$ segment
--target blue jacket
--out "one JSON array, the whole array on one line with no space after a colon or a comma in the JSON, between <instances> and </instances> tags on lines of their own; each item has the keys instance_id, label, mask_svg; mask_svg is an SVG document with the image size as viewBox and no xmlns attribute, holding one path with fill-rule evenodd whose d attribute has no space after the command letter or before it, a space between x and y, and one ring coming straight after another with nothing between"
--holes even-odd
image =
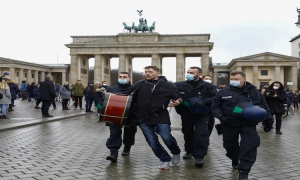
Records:
<instances>
[{"instance_id":1,"label":"blue jacket","mask_svg":"<svg viewBox=\"0 0 300 180\"><path fill-rule=\"evenodd\" d=\"M22 83L20 87L21 92L22 91L26 91L27 89L28 84L25 82L26 83Z\"/></svg>"},{"instance_id":2,"label":"blue jacket","mask_svg":"<svg viewBox=\"0 0 300 180\"><path fill-rule=\"evenodd\" d=\"M6 83L8 83L10 90L11 95L11 99L16 99L16 96L19 92L20 91L19 88L14 82L9 81Z\"/></svg>"},{"instance_id":3,"label":"blue jacket","mask_svg":"<svg viewBox=\"0 0 300 180\"><path fill-rule=\"evenodd\" d=\"M198 116L200 115L196 115L191 112L190 111L188 107L184 106L185 101L189 102L189 99L197 97L202 99L202 100L206 106L210 106L213 100L213 99L217 93L217 88L215 85L208 83L204 81L200 78L198 83L194 88L192 84L196 83L198 82L192 81L194 82L188 81L183 81L174 83L178 90L178 92L181 98L183 103L175 107L176 110L178 114L182 115L193 116Z\"/></svg>"},{"instance_id":4,"label":"blue jacket","mask_svg":"<svg viewBox=\"0 0 300 180\"><path fill-rule=\"evenodd\" d=\"M213 113L216 118L219 118L224 117L227 119L227 123L223 125L232 126L253 125L257 125L257 123L251 122L241 119L236 119L234 116L233 111L236 105L243 102L250 102L254 105L258 105L265 109L268 113L267 121L272 124L273 123L273 119L270 113L269 108L262 94L257 90L255 86L248 82L246 82L243 92L239 88L230 86L223 89L219 91L215 97L211 106L212 113Z\"/></svg>"},{"instance_id":5,"label":"blue jacket","mask_svg":"<svg viewBox=\"0 0 300 180\"><path fill-rule=\"evenodd\" d=\"M38 100L36 99L41 99L40 94L41 94L38 87L36 86L33 91L34 97L34 99Z\"/></svg>"},{"instance_id":6,"label":"blue jacket","mask_svg":"<svg viewBox=\"0 0 300 180\"><path fill-rule=\"evenodd\" d=\"M55 85L56 92L57 96L60 92L60 85L58 84Z\"/></svg>"}]
</instances>

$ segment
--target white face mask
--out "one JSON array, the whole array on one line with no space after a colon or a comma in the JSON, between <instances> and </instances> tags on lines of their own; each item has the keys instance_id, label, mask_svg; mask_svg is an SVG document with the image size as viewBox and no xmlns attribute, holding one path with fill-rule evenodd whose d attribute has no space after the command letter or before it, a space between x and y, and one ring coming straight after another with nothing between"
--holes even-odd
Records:
<instances>
[{"instance_id":1,"label":"white face mask","mask_svg":"<svg viewBox=\"0 0 300 180\"><path fill-rule=\"evenodd\" d=\"M276 90L280 88L276 86L273 86L273 90L274 89Z\"/></svg>"},{"instance_id":2,"label":"white face mask","mask_svg":"<svg viewBox=\"0 0 300 180\"><path fill-rule=\"evenodd\" d=\"M206 82L211 83L213 81L211 80L203 80Z\"/></svg>"}]
</instances>

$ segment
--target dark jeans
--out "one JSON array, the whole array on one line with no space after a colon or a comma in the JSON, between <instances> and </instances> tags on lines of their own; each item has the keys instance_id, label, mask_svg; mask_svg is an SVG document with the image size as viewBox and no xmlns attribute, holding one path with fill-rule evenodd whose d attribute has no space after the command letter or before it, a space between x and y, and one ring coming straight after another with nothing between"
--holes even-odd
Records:
<instances>
[{"instance_id":1,"label":"dark jeans","mask_svg":"<svg viewBox=\"0 0 300 180\"><path fill-rule=\"evenodd\" d=\"M210 114L208 126L209 136L210 136L212 132L214 127L215 121L214 115L211 113Z\"/></svg>"},{"instance_id":2,"label":"dark jeans","mask_svg":"<svg viewBox=\"0 0 300 180\"><path fill-rule=\"evenodd\" d=\"M62 107L63 109L67 109L69 107L67 107L69 99L62 99Z\"/></svg>"},{"instance_id":3,"label":"dark jeans","mask_svg":"<svg viewBox=\"0 0 300 180\"><path fill-rule=\"evenodd\" d=\"M51 105L51 100L42 100L42 108L41 106L42 115L49 115L49 113L48 112Z\"/></svg>"},{"instance_id":4,"label":"dark jeans","mask_svg":"<svg viewBox=\"0 0 300 180\"><path fill-rule=\"evenodd\" d=\"M159 142L157 134L160 135L165 144L171 152L172 154L176 155L180 154L180 149L175 138L171 135L171 131L170 124L160 124L148 126L143 122L138 124L142 131L144 135L147 142L152 149L155 155L163 162L167 162L171 161L171 157L168 153Z\"/></svg>"},{"instance_id":5,"label":"dark jeans","mask_svg":"<svg viewBox=\"0 0 300 180\"><path fill-rule=\"evenodd\" d=\"M91 110L91 109L93 102L94 98L85 97L86 105L85 104L86 110Z\"/></svg>"},{"instance_id":6,"label":"dark jeans","mask_svg":"<svg viewBox=\"0 0 300 180\"><path fill-rule=\"evenodd\" d=\"M14 100L16 99L11 99L11 105L14 105Z\"/></svg>"},{"instance_id":7,"label":"dark jeans","mask_svg":"<svg viewBox=\"0 0 300 180\"><path fill-rule=\"evenodd\" d=\"M272 117L273 116L275 115L276 123L276 130L280 130L281 129L282 119L282 114L272 114L271 112Z\"/></svg>"},{"instance_id":8,"label":"dark jeans","mask_svg":"<svg viewBox=\"0 0 300 180\"><path fill-rule=\"evenodd\" d=\"M255 162L256 161L257 153L257 149L260 145L260 138L256 130L256 126L223 126L223 146L226 150L227 151L226 156L230 158L232 160L238 160L239 164L238 169L240 174L246 174L250 172L251 168ZM239 134L241 138L240 144L239 141Z\"/></svg>"},{"instance_id":9,"label":"dark jeans","mask_svg":"<svg viewBox=\"0 0 300 180\"><path fill-rule=\"evenodd\" d=\"M74 96L75 100L75 108L77 108L78 102L79 100L79 107L82 108L82 98L84 97L80 96Z\"/></svg>"},{"instance_id":10,"label":"dark jeans","mask_svg":"<svg viewBox=\"0 0 300 180\"><path fill-rule=\"evenodd\" d=\"M112 123L108 123L108 125L110 129L110 136L107 140L106 145L108 149L120 149L120 148L122 144L122 127L120 124ZM133 126L125 127L124 126L123 141L124 146L129 147L131 147L135 142L135 135L137 131L137 125L131 125Z\"/></svg>"},{"instance_id":11,"label":"dark jeans","mask_svg":"<svg viewBox=\"0 0 300 180\"><path fill-rule=\"evenodd\" d=\"M40 99L36 99L36 106L39 106L40 102L42 102L42 100Z\"/></svg>"},{"instance_id":12,"label":"dark jeans","mask_svg":"<svg viewBox=\"0 0 300 180\"><path fill-rule=\"evenodd\" d=\"M182 121L182 131L184 135L185 144L184 145L185 147L185 151L192 154L196 159L198 157L203 158L206 154L207 156L207 152L209 144L209 135L208 124L210 116L211 115L197 116L199 117L187 116L182 115L181 117Z\"/></svg>"},{"instance_id":13,"label":"dark jeans","mask_svg":"<svg viewBox=\"0 0 300 180\"><path fill-rule=\"evenodd\" d=\"M297 109L299 109L298 104L298 102L294 102L294 110L297 106Z\"/></svg>"}]
</instances>

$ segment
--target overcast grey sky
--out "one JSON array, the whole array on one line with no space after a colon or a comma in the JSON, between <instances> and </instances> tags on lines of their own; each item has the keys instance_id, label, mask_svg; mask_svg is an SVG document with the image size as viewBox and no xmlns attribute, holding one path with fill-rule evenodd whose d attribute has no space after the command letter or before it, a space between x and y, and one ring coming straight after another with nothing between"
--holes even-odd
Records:
<instances>
[{"instance_id":1,"label":"overcast grey sky","mask_svg":"<svg viewBox=\"0 0 300 180\"><path fill-rule=\"evenodd\" d=\"M300 33L300 29L293 24L298 21L296 7L300 8L300 0L253 0L249 1L239 0L199 0L171 1L153 0L149 1L133 0L111 0L107 1L99 0L8 0L0 0L1 31L0 36L0 57L3 57L37 63L70 63L69 49L63 45L72 42L71 35L115 35L123 31L122 22L129 24L133 22L138 23L139 16L137 10L143 10L143 17L147 19L149 24L156 20L156 32L163 34L181 34L208 33L212 35L210 41L215 43L210 55L213 59L213 63L228 63L235 58L265 52L272 52L291 56L290 39ZM174 58L167 58L163 60L164 75L175 81L175 63ZM134 70L143 71L142 67L150 64L150 58L144 59L134 59L133 65ZM188 66L200 64L200 58L191 58L186 61ZM118 68L117 58L112 63L112 68Z\"/></svg>"}]
</instances>

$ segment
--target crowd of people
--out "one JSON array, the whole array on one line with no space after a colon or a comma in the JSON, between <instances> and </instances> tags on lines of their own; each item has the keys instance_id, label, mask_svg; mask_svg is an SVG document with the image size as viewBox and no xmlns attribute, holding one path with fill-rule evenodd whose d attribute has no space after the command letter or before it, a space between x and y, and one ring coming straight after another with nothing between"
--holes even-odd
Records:
<instances>
[{"instance_id":1,"label":"crowd of people","mask_svg":"<svg viewBox=\"0 0 300 180\"><path fill-rule=\"evenodd\" d=\"M159 168L163 170L168 169L170 161L175 165L179 164L181 150L171 132L170 124L171 124L168 107L174 107L181 118L184 143L184 152L183 159L195 158L195 165L201 168L204 164L204 159L207 154L210 136L215 124L215 118L220 119L220 124L216 125L219 135L223 133L223 146L226 151L226 156L231 159L233 168L238 170L240 179L248 179L248 174L256 160L257 154L257 149L260 145L260 138L256 130L256 125L262 121L264 132L273 130L274 116L276 121L275 129L277 134L282 135L281 129L282 123L281 117L285 110L284 103L291 103L298 109L299 97L298 91L286 90L281 82L276 81L271 84L265 84L258 89L247 80L244 72L238 71L230 72L230 85L222 84L218 87L212 84L212 77L208 75L202 75L202 69L198 67L190 67L187 72L185 81L172 83L160 74L160 69L155 66L146 66L145 71L145 80L139 81L132 86L129 72L120 72L118 76L118 85L109 87L105 81L97 83L89 82L85 87L80 80L70 86L69 82L64 82L62 86L53 82L52 76L46 76L45 81L36 84L23 81L19 87L14 81L9 78L9 72L4 72L0 79L0 106L3 119L8 119L6 110L13 111L14 103L16 99L31 101L35 100L35 109L41 109L43 117L54 117L48 113L51 105L56 108L56 101L62 100L62 110L71 110L68 106L71 99L75 110L79 109L88 112L92 112L92 106L98 107L98 113L100 112L104 102L105 93L128 95L133 95L133 100L136 107L134 116L130 116L130 124L125 126L122 140L122 124L106 122L110 130L110 135L106 143L106 147L110 150L110 154L106 159L117 163L118 153L123 141L124 146L122 156L130 155L131 146L134 145L137 126L142 130L146 140L153 152L161 161ZM173 155L172 158L157 139L159 134L166 146ZM255 106L256 110L244 115L249 106ZM85 102L85 110L82 101L84 96Z\"/></svg>"}]
</instances>

